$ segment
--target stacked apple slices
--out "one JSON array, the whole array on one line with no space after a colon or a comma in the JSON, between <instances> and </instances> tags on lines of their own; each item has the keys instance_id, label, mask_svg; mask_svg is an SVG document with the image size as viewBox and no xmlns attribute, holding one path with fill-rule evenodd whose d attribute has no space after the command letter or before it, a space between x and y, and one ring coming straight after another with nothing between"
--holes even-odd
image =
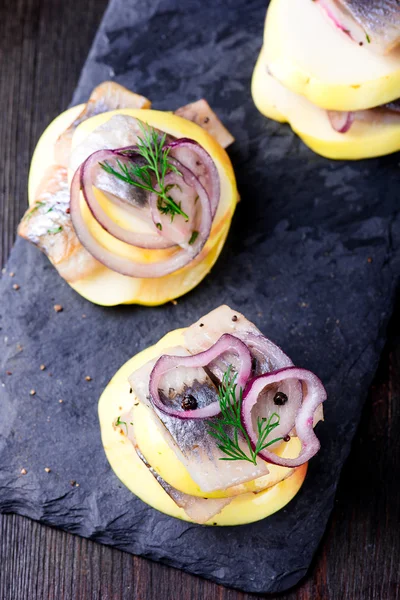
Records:
<instances>
[{"instance_id":1,"label":"stacked apple slices","mask_svg":"<svg viewBox=\"0 0 400 600\"><path fill-rule=\"evenodd\" d=\"M268 10L265 27L264 43L253 74L252 95L257 108L265 115L280 122L287 122L311 149L326 157L336 159L360 159L388 154L400 150L400 71L400 8L396 0L371 0L369 10L364 10L359 0L272 0Z\"/></svg>"},{"instance_id":2,"label":"stacked apple slices","mask_svg":"<svg viewBox=\"0 0 400 600\"><path fill-rule=\"evenodd\" d=\"M61 276L81 295L92 302L106 306L128 303L158 305L181 296L196 286L208 273L217 259L226 239L238 198L234 173L230 160L224 148L233 142L233 138L204 99L179 108L175 113L151 110L149 100L113 82L105 82L94 90L86 104L76 106L64 112L51 123L40 139L32 159L29 181L29 207L18 228L19 235L36 245L46 254Z\"/></svg>"},{"instance_id":3,"label":"stacked apple slices","mask_svg":"<svg viewBox=\"0 0 400 600\"><path fill-rule=\"evenodd\" d=\"M171 331L156 344L140 352L119 369L99 399L99 415L103 445L112 469L129 490L149 505L169 515L200 524L217 525L238 525L262 519L282 508L297 494L305 478L308 460L318 452L320 444L313 428L323 417L322 403L326 400L326 393L320 380L309 371L295 367L289 357L242 314L224 305L215 309L187 328Z\"/></svg>"}]
</instances>

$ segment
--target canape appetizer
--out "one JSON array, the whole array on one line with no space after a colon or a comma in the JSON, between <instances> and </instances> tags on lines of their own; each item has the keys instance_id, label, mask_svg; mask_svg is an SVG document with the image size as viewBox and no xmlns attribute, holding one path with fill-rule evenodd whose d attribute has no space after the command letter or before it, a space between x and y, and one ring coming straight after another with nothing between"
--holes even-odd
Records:
<instances>
[{"instance_id":1,"label":"canape appetizer","mask_svg":"<svg viewBox=\"0 0 400 600\"><path fill-rule=\"evenodd\" d=\"M252 83L252 96L257 107L265 116L280 122L288 122L292 128L311 149L324 156L335 159L359 159L378 156L398 151L400 147L400 7L396 0L272 0L268 9L265 26L263 46L254 71Z\"/></svg>"},{"instance_id":2,"label":"canape appetizer","mask_svg":"<svg viewBox=\"0 0 400 600\"><path fill-rule=\"evenodd\" d=\"M327 397L321 381L312 372L294 366L288 356L241 314L225 306L220 306L186 329L171 331L156 344L133 357L118 371L101 396L99 403L99 415L103 445L113 471L131 491L149 505L171 516L201 524L214 525L237 525L259 520L281 509L297 494L305 478L308 460L318 452L320 444L314 432L314 425L323 418L322 403Z\"/></svg>"},{"instance_id":3,"label":"canape appetizer","mask_svg":"<svg viewBox=\"0 0 400 600\"><path fill-rule=\"evenodd\" d=\"M159 305L186 293L201 281L216 261L225 241L238 198L234 173L228 156L224 149L234 140L204 99L181 108L174 113L150 110L150 101L112 82L106 82L94 90L87 103L67 110L52 122L39 141L32 159L29 181L29 207L19 226L19 235L34 243L46 254L61 276L80 294L94 303L105 305L128 303Z\"/></svg>"}]
</instances>

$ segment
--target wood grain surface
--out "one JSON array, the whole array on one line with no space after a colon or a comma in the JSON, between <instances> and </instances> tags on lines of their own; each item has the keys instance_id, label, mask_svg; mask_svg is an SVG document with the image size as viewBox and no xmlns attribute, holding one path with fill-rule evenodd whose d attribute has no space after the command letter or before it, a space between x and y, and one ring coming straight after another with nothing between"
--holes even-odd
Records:
<instances>
[{"instance_id":1,"label":"wood grain surface","mask_svg":"<svg viewBox=\"0 0 400 600\"><path fill-rule=\"evenodd\" d=\"M371 389L350 457L343 472L332 517L310 573L298 588L277 597L287 600L398 600L400 596L400 307L398 306L389 328L389 337L374 384ZM4 265L14 239L16 227L27 203L26 188L30 158L38 137L48 123L67 106L106 4L106 0L14 0L0 0L0 265ZM0 600L203 600L250 600L255 597L218 586L195 577L44 526L16 515L2 515L0 519Z\"/></svg>"}]
</instances>

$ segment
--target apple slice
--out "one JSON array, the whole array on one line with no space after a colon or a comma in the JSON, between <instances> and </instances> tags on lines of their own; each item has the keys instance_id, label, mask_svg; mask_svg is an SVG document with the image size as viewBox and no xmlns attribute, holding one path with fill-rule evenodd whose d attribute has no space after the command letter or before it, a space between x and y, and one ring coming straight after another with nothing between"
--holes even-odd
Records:
<instances>
[{"instance_id":1,"label":"apple slice","mask_svg":"<svg viewBox=\"0 0 400 600\"><path fill-rule=\"evenodd\" d=\"M270 118L280 122L288 122L292 128L312 150L323 156L334 159L361 159L388 154L400 150L400 118L380 119L376 120L370 119L355 120L349 130L345 133L339 133L333 129L327 111L315 105L302 95L297 94L283 86L278 80L269 73L264 50L262 50L259 57L253 74L252 85L252 94L254 102L261 113ZM364 111L364 115L370 111Z\"/></svg>"},{"instance_id":2,"label":"apple slice","mask_svg":"<svg viewBox=\"0 0 400 600\"><path fill-rule=\"evenodd\" d=\"M265 28L264 44L270 72L289 89L308 98L312 103L329 110L346 111L366 109L389 102L400 96L400 47L385 56L371 52L368 48L368 43L361 46L355 42L329 20L319 4L310 0L272 0L268 9Z\"/></svg>"}]
</instances>

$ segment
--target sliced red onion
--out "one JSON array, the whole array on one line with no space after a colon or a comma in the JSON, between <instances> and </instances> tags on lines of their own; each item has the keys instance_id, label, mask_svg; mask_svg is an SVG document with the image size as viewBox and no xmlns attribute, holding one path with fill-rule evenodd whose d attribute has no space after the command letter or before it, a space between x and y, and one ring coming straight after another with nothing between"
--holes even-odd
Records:
<instances>
[{"instance_id":1,"label":"sliced red onion","mask_svg":"<svg viewBox=\"0 0 400 600\"><path fill-rule=\"evenodd\" d=\"M245 342L256 359L259 366L259 371L255 374L263 374L287 367L293 366L291 359L284 353L282 349L267 338L262 335L251 332L237 332L236 335ZM270 392L262 394L259 401L254 409L253 414L254 418L261 417L267 413L278 412L280 417L279 424L274 431L274 437L284 437L288 435L293 427L292 423L285 408L273 406L273 402L275 391L271 390ZM302 402L303 394L302 385L300 381L296 379L287 379L284 384L282 390L291 401L291 407L300 407ZM268 410L272 407L275 410ZM271 444L271 449L275 446Z\"/></svg>"},{"instance_id":2,"label":"sliced red onion","mask_svg":"<svg viewBox=\"0 0 400 600\"><path fill-rule=\"evenodd\" d=\"M326 14L331 20L335 26L351 38L352 37L350 31L344 26L341 23L330 7L328 2L321 0L319 0L319 3L325 12Z\"/></svg>"},{"instance_id":3,"label":"sliced red onion","mask_svg":"<svg viewBox=\"0 0 400 600\"><path fill-rule=\"evenodd\" d=\"M153 278L162 277L176 271L185 266L196 257L206 242L208 235L203 237L199 235L195 242L190 246L190 250L178 249L168 258L160 262L140 263L136 262L131 259L117 255L109 250L96 240L89 230L82 216L80 205L81 197L80 193L81 168L79 168L74 175L71 186L70 201L71 220L77 235L81 243L92 256L101 263L112 270L126 276L138 278ZM204 207L204 230L210 231L211 227L211 212L209 207Z\"/></svg>"},{"instance_id":4,"label":"sliced red onion","mask_svg":"<svg viewBox=\"0 0 400 600\"><path fill-rule=\"evenodd\" d=\"M207 350L191 356L174 356L164 355L160 357L153 368L150 376L149 391L151 400L154 406L165 414L182 419L201 419L213 417L217 415L221 412L219 400L213 402L206 406L192 410L178 410L163 403L161 400L159 392L161 380L164 374L172 369L180 367L193 368L204 368L212 361L225 352L234 353L239 357L239 366L236 379L237 389L237 395L243 389L251 374L252 362L251 355L246 345L236 337L229 334L223 334L213 346Z\"/></svg>"},{"instance_id":5,"label":"sliced red onion","mask_svg":"<svg viewBox=\"0 0 400 600\"><path fill-rule=\"evenodd\" d=\"M117 224L113 219L108 216L99 203L93 190L95 184L96 174L102 169L99 163L114 161L117 157L120 162L131 160L120 154L120 150L100 150L90 155L84 162L81 167L81 186L83 195L90 210L93 216L102 227L106 231L115 238L126 243L137 247L151 249L165 249L173 246L177 243L160 236L156 227L154 234L146 234L130 231ZM141 217L141 213L146 211L150 212L148 203L140 209L132 207L129 207L128 203L124 203L124 209L127 210L135 211L135 215Z\"/></svg>"},{"instance_id":6,"label":"sliced red onion","mask_svg":"<svg viewBox=\"0 0 400 600\"><path fill-rule=\"evenodd\" d=\"M192 139L186 138L182 138L169 143L166 147L170 149L169 156L175 158L182 164L193 172L207 192L210 199L212 216L214 218L217 210L220 198L220 180L217 168L211 156L205 149Z\"/></svg>"},{"instance_id":7,"label":"sliced red onion","mask_svg":"<svg viewBox=\"0 0 400 600\"><path fill-rule=\"evenodd\" d=\"M266 373L289 366L293 366L291 359L275 344L270 340L259 333L243 330L238 330L231 334L245 342L256 362L256 366L253 365L253 375L257 375ZM222 378L230 364L235 365L235 357L230 356L228 353L209 364L208 370L221 382ZM288 381L285 386L285 393L296 401L301 403L302 397L302 387L300 382L294 379ZM288 434L292 427L289 427L286 431L286 423L282 419L276 433L282 437ZM256 406L261 410L266 407Z\"/></svg>"},{"instance_id":8,"label":"sliced red onion","mask_svg":"<svg viewBox=\"0 0 400 600\"><path fill-rule=\"evenodd\" d=\"M333 129L339 133L346 133L351 127L354 121L354 112L338 111L327 111L328 118Z\"/></svg>"},{"instance_id":9,"label":"sliced red onion","mask_svg":"<svg viewBox=\"0 0 400 600\"><path fill-rule=\"evenodd\" d=\"M149 201L153 220L155 224L161 223L161 234L170 240L176 240L176 243L190 252L196 252L196 247L201 245L201 248L210 235L212 220L209 197L206 191L196 176L176 159L170 158L170 163L177 168L181 175L172 172L165 177L165 184L178 187L175 191L172 187L170 191L172 199L175 195L177 201L182 203L182 209L188 215L190 223L185 221L184 217L180 215L176 215L172 221L170 216L161 214L158 205L159 199L156 194L151 194ZM188 190L194 190L192 201L186 202L183 201L184 191L188 194ZM194 231L197 234L192 238ZM181 189L180 198L178 198Z\"/></svg>"},{"instance_id":10,"label":"sliced red onion","mask_svg":"<svg viewBox=\"0 0 400 600\"><path fill-rule=\"evenodd\" d=\"M254 425L252 412L258 401L260 394L265 390L266 386L275 385L280 385L290 379L294 379L303 383L305 387L305 393L300 409L297 403L292 403L290 396L284 406L289 414L285 416L285 420L291 421L292 427L296 427L296 433L302 444L301 452L297 458L281 458L266 448L258 455L269 463L287 467L297 467L306 462L319 451L320 445L313 428L313 419L315 411L326 399L326 392L320 380L311 372L304 369L292 366L259 376L250 381L244 390L241 411L242 422L254 449L257 443L258 435Z\"/></svg>"},{"instance_id":11,"label":"sliced red onion","mask_svg":"<svg viewBox=\"0 0 400 600\"><path fill-rule=\"evenodd\" d=\"M370 43L370 41L366 34L366 32L354 19L352 15L348 13L345 6L341 6L337 0L316 0L334 26L345 34L353 41L357 43L361 46L365 43Z\"/></svg>"}]
</instances>

